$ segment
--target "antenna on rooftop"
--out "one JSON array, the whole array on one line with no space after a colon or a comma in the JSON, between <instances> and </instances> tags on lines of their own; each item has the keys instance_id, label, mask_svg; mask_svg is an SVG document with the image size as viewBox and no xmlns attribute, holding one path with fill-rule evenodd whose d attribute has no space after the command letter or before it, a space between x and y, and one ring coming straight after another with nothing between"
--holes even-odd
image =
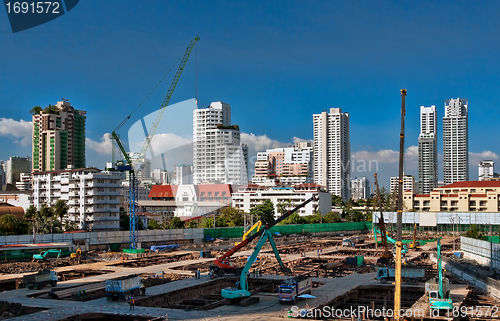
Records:
<instances>
[{"instance_id":1,"label":"antenna on rooftop","mask_svg":"<svg viewBox=\"0 0 500 321\"><path fill-rule=\"evenodd\" d=\"M65 102L69 101L69 100L65 98L61 98L62 101Z\"/></svg>"}]
</instances>

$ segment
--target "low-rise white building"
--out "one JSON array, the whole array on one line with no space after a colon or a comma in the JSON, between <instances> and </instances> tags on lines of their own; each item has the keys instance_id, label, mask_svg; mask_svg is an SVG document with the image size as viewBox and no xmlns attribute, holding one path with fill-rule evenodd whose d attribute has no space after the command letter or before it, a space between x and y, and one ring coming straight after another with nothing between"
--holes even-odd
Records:
<instances>
[{"instance_id":1,"label":"low-rise white building","mask_svg":"<svg viewBox=\"0 0 500 321\"><path fill-rule=\"evenodd\" d=\"M403 192L410 190L414 193L416 191L415 184L415 180L414 176L410 175L407 175L403 173ZM398 190L398 185L399 177L397 176L395 177L391 177L390 180L390 192L393 193L397 194Z\"/></svg>"},{"instance_id":2,"label":"low-rise white building","mask_svg":"<svg viewBox=\"0 0 500 321\"><path fill-rule=\"evenodd\" d=\"M121 184L120 177L112 172L102 172L96 168L82 168L67 170L40 172L32 173L33 193L33 205L39 210L45 203L49 206L53 205L59 199L66 200L69 208L67 220L71 221L76 223L80 229L99 230L119 230L120 215L119 211L120 203L120 194Z\"/></svg>"},{"instance_id":3,"label":"low-rise white building","mask_svg":"<svg viewBox=\"0 0 500 321\"><path fill-rule=\"evenodd\" d=\"M319 211L322 215L326 215L331 209L331 194L325 191L323 187L314 183L307 183L292 187L280 188L275 187L271 188L261 187L257 185L240 186L232 195L232 206L242 210L247 213L255 206L263 204L265 200L270 200L275 206L275 218L279 217L280 214L276 205L282 203L287 203L291 200L291 204L287 210L290 210L302 203L314 195L318 195L318 200L309 203L298 211L298 214L302 216L313 215L315 211Z\"/></svg>"}]
</instances>

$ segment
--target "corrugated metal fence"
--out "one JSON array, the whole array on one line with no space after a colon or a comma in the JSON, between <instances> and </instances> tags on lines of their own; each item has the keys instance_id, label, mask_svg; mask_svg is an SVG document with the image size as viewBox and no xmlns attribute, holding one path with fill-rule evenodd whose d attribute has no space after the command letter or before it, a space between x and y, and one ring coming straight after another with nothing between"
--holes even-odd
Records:
<instances>
[{"instance_id":1,"label":"corrugated metal fence","mask_svg":"<svg viewBox=\"0 0 500 321\"><path fill-rule=\"evenodd\" d=\"M475 260L480 264L488 266L492 264L494 268L500 268L500 244L461 236L461 249L464 253L464 257L468 259Z\"/></svg>"}]
</instances>

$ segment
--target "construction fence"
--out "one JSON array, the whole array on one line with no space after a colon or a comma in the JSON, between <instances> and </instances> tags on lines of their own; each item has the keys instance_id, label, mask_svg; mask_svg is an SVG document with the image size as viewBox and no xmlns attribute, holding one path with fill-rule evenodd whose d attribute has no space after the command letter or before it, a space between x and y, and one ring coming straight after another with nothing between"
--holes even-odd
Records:
<instances>
[{"instance_id":1,"label":"construction fence","mask_svg":"<svg viewBox=\"0 0 500 321\"><path fill-rule=\"evenodd\" d=\"M278 232L283 235L297 234L324 233L330 232L353 231L361 231L365 232L371 230L372 226L372 222L344 222L342 223L328 223L308 224L286 225L279 225L272 227L270 231L274 233ZM204 228L204 236L210 236L214 238L218 238L222 237L227 238L238 238L242 236L244 232L244 227L227 227L223 228Z\"/></svg>"}]
</instances>

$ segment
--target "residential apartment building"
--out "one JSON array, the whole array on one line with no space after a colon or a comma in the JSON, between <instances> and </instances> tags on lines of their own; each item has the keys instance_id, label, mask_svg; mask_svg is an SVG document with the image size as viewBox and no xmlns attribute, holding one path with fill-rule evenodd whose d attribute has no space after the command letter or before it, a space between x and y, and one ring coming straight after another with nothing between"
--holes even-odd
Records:
<instances>
[{"instance_id":1,"label":"residential apartment building","mask_svg":"<svg viewBox=\"0 0 500 321\"><path fill-rule=\"evenodd\" d=\"M407 175L403 173L403 192L409 190L414 193L416 191L415 186L415 180L414 176L411 175ZM391 177L390 180L390 193L393 193L397 194L398 190L399 183L399 177L397 176L395 177Z\"/></svg>"},{"instance_id":2,"label":"residential apartment building","mask_svg":"<svg viewBox=\"0 0 500 321\"><path fill-rule=\"evenodd\" d=\"M351 198L355 201L359 200L360 199L365 199L370 198L371 194L370 193L370 184L369 180L365 177L360 177L362 178L357 178L351 179Z\"/></svg>"},{"instance_id":3,"label":"residential apartment building","mask_svg":"<svg viewBox=\"0 0 500 321\"><path fill-rule=\"evenodd\" d=\"M31 157L21 157L15 156L8 159L5 163L5 183L14 185L18 182L20 182L20 173L27 173L31 172Z\"/></svg>"},{"instance_id":4,"label":"residential apartment building","mask_svg":"<svg viewBox=\"0 0 500 321\"><path fill-rule=\"evenodd\" d=\"M122 202L120 195L121 183L120 176L110 172L102 172L98 169L94 168L82 168L78 169L55 171L48 171L32 173L33 195L33 204L38 210L45 204L52 206L58 199L66 200L69 208L67 220L76 223L79 229L100 230L118 230L120 219L119 207Z\"/></svg>"},{"instance_id":5,"label":"residential apartment building","mask_svg":"<svg viewBox=\"0 0 500 321\"><path fill-rule=\"evenodd\" d=\"M77 110L67 101L60 101L54 106L48 106L52 109L46 113L42 111L32 116L33 124L33 135L32 166L33 172L49 171L54 170L63 170L69 167L74 168L84 168L86 163L85 158L85 128L86 112L81 110Z\"/></svg>"},{"instance_id":6,"label":"residential apartment building","mask_svg":"<svg viewBox=\"0 0 500 321\"><path fill-rule=\"evenodd\" d=\"M193 166L191 165L187 165L183 164L181 165L177 165L175 168L175 179L174 184L177 185L186 185L193 184Z\"/></svg>"},{"instance_id":7,"label":"residential apartment building","mask_svg":"<svg viewBox=\"0 0 500 321\"><path fill-rule=\"evenodd\" d=\"M404 208L405 212L411 210L429 212L445 212L449 211L454 212L496 212L500 211L500 181L466 181L462 182L458 182L439 187L427 194L414 194L410 192L405 192L403 196Z\"/></svg>"},{"instance_id":8,"label":"residential apartment building","mask_svg":"<svg viewBox=\"0 0 500 321\"><path fill-rule=\"evenodd\" d=\"M6 165L4 161L0 161L0 188L4 186L2 185L5 185L5 172L4 167L6 167Z\"/></svg>"},{"instance_id":9,"label":"residential apartment building","mask_svg":"<svg viewBox=\"0 0 500 321\"><path fill-rule=\"evenodd\" d=\"M251 183L261 185L266 184L268 179L273 179L277 183L286 185L308 183L312 183L313 179L312 160L313 152L312 143L298 143L294 147L269 149L264 152L257 153L257 160L255 164L255 173ZM300 149L298 144L302 147Z\"/></svg>"},{"instance_id":10,"label":"residential apartment building","mask_svg":"<svg viewBox=\"0 0 500 321\"><path fill-rule=\"evenodd\" d=\"M466 99L457 99L445 100L445 114L443 118L443 162L444 184L450 184L456 182L469 180L468 165L468 103Z\"/></svg>"},{"instance_id":11,"label":"residential apartment building","mask_svg":"<svg viewBox=\"0 0 500 321\"><path fill-rule=\"evenodd\" d=\"M294 187L273 187L269 188L256 185L239 186L232 196L232 206L242 210L248 214L253 207L263 204L265 200L270 200L274 205L276 219L281 215L278 211L277 205L281 203L287 204L291 201L287 209L290 210L299 205L314 195L319 199L309 203L297 212L300 216L313 215L317 211L325 216L331 209L331 194L325 191L323 187L314 183L295 185Z\"/></svg>"},{"instance_id":12,"label":"residential apartment building","mask_svg":"<svg viewBox=\"0 0 500 321\"><path fill-rule=\"evenodd\" d=\"M494 178L494 162L491 160L483 160L485 161L479 163L479 181L488 180L492 178Z\"/></svg>"},{"instance_id":13,"label":"residential apartment building","mask_svg":"<svg viewBox=\"0 0 500 321\"><path fill-rule=\"evenodd\" d=\"M326 187L329 192L339 196L346 200L350 198L349 192L350 188L350 157L351 159L349 132L349 114L344 112L339 108L331 108L329 112L324 111L320 114L313 114L314 150L313 156L314 162L313 167L315 183Z\"/></svg>"},{"instance_id":14,"label":"residential apartment building","mask_svg":"<svg viewBox=\"0 0 500 321\"><path fill-rule=\"evenodd\" d=\"M420 106L420 132L418 140L418 152L419 156L418 160L419 168L419 193L428 193L432 190L437 187L438 178L437 173L437 111L435 106L428 107Z\"/></svg>"},{"instance_id":15,"label":"residential apartment building","mask_svg":"<svg viewBox=\"0 0 500 321\"><path fill-rule=\"evenodd\" d=\"M30 191L31 189L31 174L29 173L21 173L20 176L20 180L14 184L19 191Z\"/></svg>"},{"instance_id":16,"label":"residential apartment building","mask_svg":"<svg viewBox=\"0 0 500 321\"><path fill-rule=\"evenodd\" d=\"M231 125L231 109L230 105L222 102L214 102L207 108L195 109L193 112L193 184L200 184L214 183L219 184L246 184L248 177L247 171L248 155L248 146L241 144L239 127L236 125Z\"/></svg>"}]
</instances>

